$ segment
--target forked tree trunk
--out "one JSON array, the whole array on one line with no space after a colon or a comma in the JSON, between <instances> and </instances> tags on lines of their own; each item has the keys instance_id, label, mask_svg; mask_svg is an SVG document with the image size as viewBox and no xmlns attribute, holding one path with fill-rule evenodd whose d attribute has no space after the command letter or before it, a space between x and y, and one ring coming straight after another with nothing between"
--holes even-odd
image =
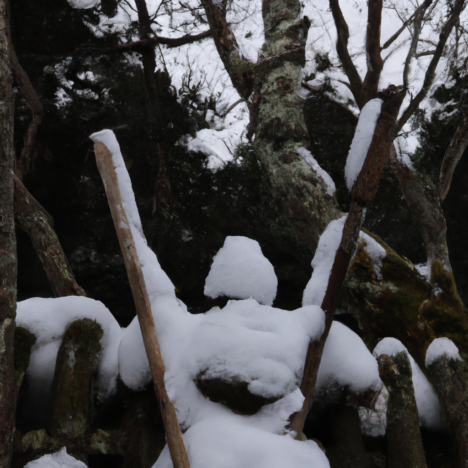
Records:
<instances>
[{"instance_id":1,"label":"forked tree trunk","mask_svg":"<svg viewBox=\"0 0 468 468\"><path fill-rule=\"evenodd\" d=\"M14 105L12 87L12 76L9 64L9 9L8 0L0 0L0 254L0 406L0 468L9 468L12 454L12 444L14 432L15 416L16 384L14 365L14 343L16 304L17 259L14 219L14 189L13 176L15 165L15 157L13 136L14 132Z\"/></svg>"}]
</instances>

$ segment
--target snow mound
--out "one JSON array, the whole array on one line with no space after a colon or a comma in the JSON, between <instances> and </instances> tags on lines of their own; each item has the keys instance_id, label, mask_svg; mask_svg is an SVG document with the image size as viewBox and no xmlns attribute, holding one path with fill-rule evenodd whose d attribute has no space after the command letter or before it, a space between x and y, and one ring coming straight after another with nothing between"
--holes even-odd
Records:
<instances>
[{"instance_id":1,"label":"snow mound","mask_svg":"<svg viewBox=\"0 0 468 468\"><path fill-rule=\"evenodd\" d=\"M426 367L430 366L434 361L443 356L450 360L463 360L460 356L458 348L449 338L444 337L442 338L438 338L433 340L427 350L426 355L425 363Z\"/></svg>"},{"instance_id":2,"label":"snow mound","mask_svg":"<svg viewBox=\"0 0 468 468\"><path fill-rule=\"evenodd\" d=\"M314 441L298 441L287 435L272 434L250 426L240 419L223 416L209 419L192 426L183 436L192 468L272 468L329 468L329 463L326 456ZM173 468L167 444L153 468Z\"/></svg>"},{"instance_id":3,"label":"snow mound","mask_svg":"<svg viewBox=\"0 0 468 468\"><path fill-rule=\"evenodd\" d=\"M329 277L331 272L336 253L341 241L343 230L347 215L330 222L321 236L312 262L313 274L306 287L303 294L303 305L307 305L312 304L317 305L321 305L327 289ZM365 250L369 253L374 271L378 279L381 279L380 269L382 264L382 260L386 255L385 249L376 241L372 237L361 231L359 241L365 241Z\"/></svg>"},{"instance_id":4,"label":"snow mound","mask_svg":"<svg viewBox=\"0 0 468 468\"><path fill-rule=\"evenodd\" d=\"M78 460L67 454L66 448L64 447L60 450L52 454L45 455L36 460L29 462L24 468L86 468L87 466L82 462Z\"/></svg>"},{"instance_id":5,"label":"snow mound","mask_svg":"<svg viewBox=\"0 0 468 468\"><path fill-rule=\"evenodd\" d=\"M374 349L373 354L376 358L382 354L393 356L401 352L407 353L412 369L412 377L415 396L420 422L423 427L434 429L443 429L445 426L445 418L436 393L432 386L418 365L410 354L405 346L397 339L388 337L380 341Z\"/></svg>"},{"instance_id":6,"label":"snow mound","mask_svg":"<svg viewBox=\"0 0 468 468\"><path fill-rule=\"evenodd\" d=\"M330 175L324 170L323 170L319 164L313 156L310 151L303 147L296 150L296 152L302 157L309 167L311 167L322 179L325 185L326 189L326 193L332 197L336 191L336 187L334 182Z\"/></svg>"},{"instance_id":7,"label":"snow mound","mask_svg":"<svg viewBox=\"0 0 468 468\"><path fill-rule=\"evenodd\" d=\"M79 9L88 9L92 8L97 4L99 0L68 0L68 2L72 8Z\"/></svg>"},{"instance_id":8,"label":"snow mound","mask_svg":"<svg viewBox=\"0 0 468 468\"><path fill-rule=\"evenodd\" d=\"M257 241L241 236L227 236L223 246L216 255L207 278L204 291L205 295L214 298L221 296L225 296L238 299L244 299L253 298L262 304L271 305L276 296L278 281L272 265L264 256Z\"/></svg>"},{"instance_id":9,"label":"snow mound","mask_svg":"<svg viewBox=\"0 0 468 468\"><path fill-rule=\"evenodd\" d=\"M86 297L69 296L57 298L34 298L19 302L17 306L17 326L24 327L36 336L37 340L33 347L27 374L32 383L31 387L36 393L48 394L53 378L57 354L64 333L68 325L75 320L85 318L97 321L101 326L104 332L101 342L101 350L98 368L98 397L103 400L115 390L118 370L117 352L121 337L121 328L111 313L101 302Z\"/></svg>"},{"instance_id":10,"label":"snow mound","mask_svg":"<svg viewBox=\"0 0 468 468\"><path fill-rule=\"evenodd\" d=\"M383 101L377 98L369 101L362 109L354 136L348 155L345 168L345 179L348 190L351 190L362 168L368 152L374 133L377 121L380 114Z\"/></svg>"},{"instance_id":11,"label":"snow mound","mask_svg":"<svg viewBox=\"0 0 468 468\"><path fill-rule=\"evenodd\" d=\"M317 384L318 388L324 388L334 381L342 386L347 387L354 393L360 393L370 388L377 390L381 388L383 384L379 376L378 366L376 361L359 336L347 327L339 322L334 321L325 345L321 362L317 378Z\"/></svg>"}]
</instances>

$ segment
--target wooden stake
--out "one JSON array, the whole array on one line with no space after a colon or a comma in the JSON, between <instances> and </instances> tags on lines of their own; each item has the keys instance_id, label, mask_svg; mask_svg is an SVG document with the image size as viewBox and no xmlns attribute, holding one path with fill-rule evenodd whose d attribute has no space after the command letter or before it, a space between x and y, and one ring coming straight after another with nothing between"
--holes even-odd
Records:
<instances>
[{"instance_id":1,"label":"wooden stake","mask_svg":"<svg viewBox=\"0 0 468 468\"><path fill-rule=\"evenodd\" d=\"M154 321L139 260L127 217L123 206L114 165L112 159L112 155L107 147L102 142L96 142L94 147L98 169L102 178L115 227L122 252L136 308L145 347L150 366L155 391L159 402L168 445L174 468L186 468L190 466L173 403L169 398L165 389L164 376L165 369L155 328Z\"/></svg>"}]
</instances>

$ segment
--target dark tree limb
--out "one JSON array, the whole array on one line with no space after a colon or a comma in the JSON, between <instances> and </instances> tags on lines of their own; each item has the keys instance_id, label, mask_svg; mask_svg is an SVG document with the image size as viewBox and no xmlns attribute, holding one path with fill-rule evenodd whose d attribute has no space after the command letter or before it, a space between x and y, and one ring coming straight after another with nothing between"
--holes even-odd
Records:
<instances>
[{"instance_id":1,"label":"dark tree limb","mask_svg":"<svg viewBox=\"0 0 468 468\"><path fill-rule=\"evenodd\" d=\"M13 73L22 93L32 112L32 120L28 128L24 141L24 145L20 156L17 162L16 170L16 174L21 180L28 170L30 165L31 154L33 149L38 128L42 120L43 114L43 110L42 105L36 93L28 76L19 62L13 46L10 47L10 62Z\"/></svg>"},{"instance_id":2,"label":"dark tree limb","mask_svg":"<svg viewBox=\"0 0 468 468\"><path fill-rule=\"evenodd\" d=\"M238 44L235 36L226 18L226 12L222 4L214 4L212 0L200 0L205 10L210 29L219 55L230 77L234 87L243 99L248 100L253 90L254 80L254 64L249 60L241 56Z\"/></svg>"},{"instance_id":3,"label":"dark tree limb","mask_svg":"<svg viewBox=\"0 0 468 468\"><path fill-rule=\"evenodd\" d=\"M387 468L427 468L419 425L419 417L415 399L412 377L412 371L409 359L404 351L392 357L384 354L378 357L379 370L380 376L389 393L387 408L387 424L386 428L387 444Z\"/></svg>"},{"instance_id":4,"label":"dark tree limb","mask_svg":"<svg viewBox=\"0 0 468 468\"><path fill-rule=\"evenodd\" d=\"M366 43L367 71L363 84L363 99L365 103L377 95L379 80L384 63L381 57L381 49L380 44L382 12L383 0L370 0L368 3L368 13Z\"/></svg>"},{"instance_id":5,"label":"dark tree limb","mask_svg":"<svg viewBox=\"0 0 468 468\"><path fill-rule=\"evenodd\" d=\"M413 26L413 30L411 44L406 58L405 63L403 74L403 86L408 89L409 81L408 83L411 62L415 56L417 51L417 48L422 27L422 21L425 13L428 7L429 7L433 0L426 0L416 11L414 15Z\"/></svg>"},{"instance_id":6,"label":"dark tree limb","mask_svg":"<svg viewBox=\"0 0 468 468\"><path fill-rule=\"evenodd\" d=\"M466 0L455 0L455 2L449 18L442 28L434 54L426 72L422 88L412 100L399 119L394 131L394 138L396 136L416 110L429 91L434 80L436 68L439 62L448 39L454 27L459 20L460 15L465 6Z\"/></svg>"},{"instance_id":7,"label":"dark tree limb","mask_svg":"<svg viewBox=\"0 0 468 468\"><path fill-rule=\"evenodd\" d=\"M77 284L70 266L57 236L53 227L53 220L44 208L35 200L22 183L19 178L15 176L15 184L14 188L15 202L15 219L18 226L29 235L38 256L41 262L52 289L57 297L74 295L81 296L86 295L82 288Z\"/></svg>"},{"instance_id":8,"label":"dark tree limb","mask_svg":"<svg viewBox=\"0 0 468 468\"><path fill-rule=\"evenodd\" d=\"M440 260L444 264L445 268L451 271L451 267L446 237L447 229L445 218L440 203L439 193L429 177L421 174L416 171L411 169L403 162L399 160L394 146L392 146L389 157L390 168L396 177L405 200L413 217L417 221L419 229L423 238L426 250L428 264L432 264L433 260Z\"/></svg>"},{"instance_id":9,"label":"dark tree limb","mask_svg":"<svg viewBox=\"0 0 468 468\"><path fill-rule=\"evenodd\" d=\"M0 250L1 254L0 259L0 468L10 468L14 430L16 393L16 378L14 366L14 355L13 351L14 343L16 306L17 258L14 219L14 186L13 177L15 165L14 134L14 103L12 85L12 75L9 58L11 47L9 36L9 0L0 0Z\"/></svg>"},{"instance_id":10,"label":"dark tree limb","mask_svg":"<svg viewBox=\"0 0 468 468\"><path fill-rule=\"evenodd\" d=\"M446 355L442 355L427 367L428 372L445 412L450 428L455 447L455 460L454 468L468 468L468 367L465 361L449 359Z\"/></svg>"},{"instance_id":11,"label":"dark tree limb","mask_svg":"<svg viewBox=\"0 0 468 468\"><path fill-rule=\"evenodd\" d=\"M348 50L349 29L340 7L339 0L330 0L330 6L337 31L337 52L346 74L350 82L351 90L359 108L362 108L365 104L363 93L363 86L361 78L353 62Z\"/></svg>"},{"instance_id":12,"label":"dark tree limb","mask_svg":"<svg viewBox=\"0 0 468 468\"><path fill-rule=\"evenodd\" d=\"M468 145L468 112L464 111L461 121L455 133L450 142L449 146L445 152L440 171L439 178L439 188L441 201L443 202L450 188L450 186L455 169L463 154Z\"/></svg>"},{"instance_id":13,"label":"dark tree limb","mask_svg":"<svg viewBox=\"0 0 468 468\"><path fill-rule=\"evenodd\" d=\"M316 379L323 351L333 320L335 312L339 302L341 289L349 266L356 249L361 225L363 210L369 205L376 193L392 142L391 136L406 90L403 89L389 96L382 106L381 113L377 121L375 132L362 169L353 187L351 206L343 230L341 242L336 254L323 301L321 307L325 314L325 329L319 341L311 341L307 352L303 378L301 385L301 391L305 398L302 409L291 418L290 428L298 433L302 432L306 417L311 405L315 389Z\"/></svg>"}]
</instances>

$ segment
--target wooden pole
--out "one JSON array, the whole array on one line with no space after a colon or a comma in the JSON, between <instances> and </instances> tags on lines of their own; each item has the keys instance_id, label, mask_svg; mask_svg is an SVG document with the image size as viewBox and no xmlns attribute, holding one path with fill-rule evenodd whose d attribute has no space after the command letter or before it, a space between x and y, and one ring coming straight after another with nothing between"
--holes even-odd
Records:
<instances>
[{"instance_id":1,"label":"wooden pole","mask_svg":"<svg viewBox=\"0 0 468 468\"><path fill-rule=\"evenodd\" d=\"M186 468L190 466L173 403L169 398L165 388L164 375L165 369L156 332L154 321L140 264L131 230L122 201L111 153L107 147L101 142L96 142L94 147L98 169L102 178L115 227L122 252L138 316L145 348L149 362L155 390L159 403L168 445L174 468Z\"/></svg>"}]
</instances>

